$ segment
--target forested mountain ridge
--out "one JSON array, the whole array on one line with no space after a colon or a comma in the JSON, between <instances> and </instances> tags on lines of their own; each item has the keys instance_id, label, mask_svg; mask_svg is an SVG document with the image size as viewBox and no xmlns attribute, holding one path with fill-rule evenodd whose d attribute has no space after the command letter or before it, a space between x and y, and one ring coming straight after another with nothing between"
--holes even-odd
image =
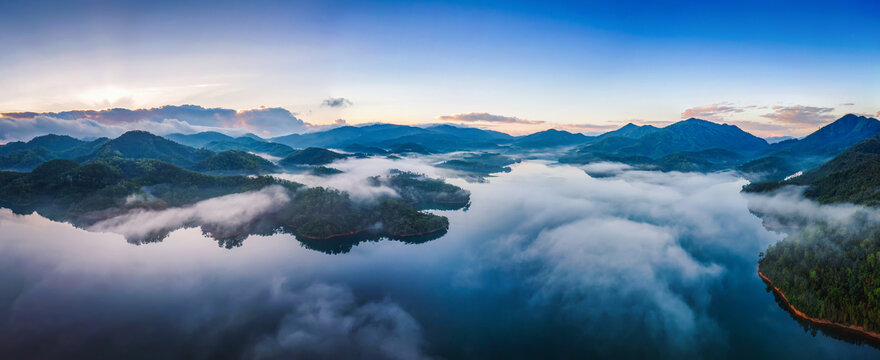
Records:
<instances>
[{"instance_id":1,"label":"forested mountain ridge","mask_svg":"<svg viewBox=\"0 0 880 360\"><path fill-rule=\"evenodd\" d=\"M869 117L848 114L801 139L793 139L771 144L762 152L761 156L775 157L772 161L778 164L778 169L794 169L806 171L822 164L859 142L880 134L880 121ZM768 177L769 180L779 180L783 177Z\"/></svg>"},{"instance_id":2,"label":"forested mountain ridge","mask_svg":"<svg viewBox=\"0 0 880 360\"><path fill-rule=\"evenodd\" d=\"M867 205L880 205L880 137L874 137L856 144L819 167L791 179L782 181L771 181L751 183L743 188L745 192L765 192L774 190L786 185L799 185L807 187L804 192L805 196L823 203L846 202Z\"/></svg>"},{"instance_id":3,"label":"forested mountain ridge","mask_svg":"<svg viewBox=\"0 0 880 360\"><path fill-rule=\"evenodd\" d=\"M209 131L192 134L182 134L178 133L165 135L164 137L175 142L196 148L200 148L212 142L226 141L230 141L234 139L233 137L214 131Z\"/></svg>"},{"instance_id":4,"label":"forested mountain ridge","mask_svg":"<svg viewBox=\"0 0 880 360\"><path fill-rule=\"evenodd\" d=\"M296 158L319 151L294 149L323 148L322 155L331 156L315 163L324 163L341 157L325 152L330 148L345 149L362 155L385 155L394 153L429 154L465 151L489 151L509 154L574 146L578 147L559 156L558 161L565 163L586 163L596 161L618 161L642 168L669 171L712 171L735 169L755 180L766 179L779 180L799 170L807 170L842 152L848 146L880 132L880 122L872 118L848 114L800 140L793 139L771 144L732 125L720 124L698 119L684 120L662 128L629 124L596 137L552 129L521 136L512 136L495 131L447 125L438 125L422 127L387 124L340 127L318 132L291 135L265 140L251 134L235 138L216 132L205 132L187 135L171 134L163 138L141 131L128 132L116 139L99 139L88 142L61 135L49 135L35 138L27 143L15 142L0 146L0 169L28 170L45 161L57 158L66 158L84 161L115 156L137 158L157 158L190 168L211 155L211 151L237 150L283 158L294 156L287 163L302 162ZM168 139L203 147L197 149Z\"/></svg>"},{"instance_id":5,"label":"forested mountain ridge","mask_svg":"<svg viewBox=\"0 0 880 360\"><path fill-rule=\"evenodd\" d=\"M594 139L594 137L590 137L579 133L573 133L562 130L549 129L547 130L519 137L513 143L515 146L523 148L541 148L577 145L585 143Z\"/></svg>"},{"instance_id":6,"label":"forested mountain ridge","mask_svg":"<svg viewBox=\"0 0 880 360\"><path fill-rule=\"evenodd\" d=\"M184 167L189 167L213 155L212 151L189 147L150 133L145 131L129 131L114 139L103 144L92 153L79 159L82 162L116 157L138 159L146 158L166 161Z\"/></svg>"},{"instance_id":7,"label":"forested mountain ridge","mask_svg":"<svg viewBox=\"0 0 880 360\"><path fill-rule=\"evenodd\" d=\"M650 125L636 125L632 123L628 123L620 128L616 130L605 133L597 137L600 139L608 137L618 137L634 139L640 138L643 136L657 131L660 128Z\"/></svg>"},{"instance_id":8,"label":"forested mountain ridge","mask_svg":"<svg viewBox=\"0 0 880 360\"><path fill-rule=\"evenodd\" d=\"M0 169L12 169L28 171L46 161L59 158L66 159L71 159L89 154L109 140L108 138L101 138L90 141L79 140L65 135L48 134L36 137L27 142L13 142L0 147Z\"/></svg>"},{"instance_id":9,"label":"forested mountain ridge","mask_svg":"<svg viewBox=\"0 0 880 360\"><path fill-rule=\"evenodd\" d=\"M245 152L237 150L228 150L216 153L194 165L193 169L199 171L214 171L218 172L233 171L242 171L253 174L266 173L278 170L278 166L258 156Z\"/></svg>"}]
</instances>

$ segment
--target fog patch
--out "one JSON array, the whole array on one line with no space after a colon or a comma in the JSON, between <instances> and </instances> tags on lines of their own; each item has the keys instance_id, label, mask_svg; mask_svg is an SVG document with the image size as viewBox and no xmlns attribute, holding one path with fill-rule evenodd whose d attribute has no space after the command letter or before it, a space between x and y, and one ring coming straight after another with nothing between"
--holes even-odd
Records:
<instances>
[{"instance_id":1,"label":"fog patch","mask_svg":"<svg viewBox=\"0 0 880 360\"><path fill-rule=\"evenodd\" d=\"M807 225L814 222L823 222L831 225L844 226L851 225L856 217L862 222L880 223L880 213L875 209L850 203L820 204L814 200L808 199L802 196L807 187L789 185L769 193L744 193L743 195L748 201L749 210L761 216L768 227L775 230L793 230Z\"/></svg>"},{"instance_id":2,"label":"fog patch","mask_svg":"<svg viewBox=\"0 0 880 360\"><path fill-rule=\"evenodd\" d=\"M631 170L632 166L626 164L613 162L597 162L580 166L586 173L593 177L607 177L617 175L627 170Z\"/></svg>"},{"instance_id":3,"label":"fog patch","mask_svg":"<svg viewBox=\"0 0 880 360\"><path fill-rule=\"evenodd\" d=\"M364 359L427 359L422 350L424 344L421 327L412 316L397 304L388 299L372 302L358 303L351 291L343 287L321 284L312 285L298 292L286 290L280 282L272 291L273 300L290 304L291 310L283 316L277 331L255 345L249 357L255 359L322 358L326 359L341 358Z\"/></svg>"},{"instance_id":4,"label":"fog patch","mask_svg":"<svg viewBox=\"0 0 880 360\"><path fill-rule=\"evenodd\" d=\"M146 210L138 209L119 216L100 221L89 227L89 231L108 232L120 234L130 241L134 239L147 239L181 227L209 224L212 228L229 230L239 228L255 220L263 215L281 208L291 201L289 192L281 186L273 185L257 191L223 196L201 201L189 206L159 210ZM130 197L133 202L141 200L138 196Z\"/></svg>"},{"instance_id":5,"label":"fog patch","mask_svg":"<svg viewBox=\"0 0 880 360\"><path fill-rule=\"evenodd\" d=\"M463 284L479 287L479 279L473 279L473 274L495 269L528 277L532 304L547 311L559 312L582 327L594 339L607 339L609 344L628 336L645 337L681 353L695 350L694 344L723 343L723 334L707 309L712 297L709 290L719 282L731 258L751 259L779 237L761 227L760 220L746 211L747 203L738 191L746 181L729 173L710 174L639 171L624 171L615 176L601 179L591 178L578 167L564 166L550 167L532 162L519 165L508 175L493 179L487 184L474 184L471 210L468 214L475 230L469 237L485 239L475 262L478 268L462 270Z\"/></svg>"},{"instance_id":6,"label":"fog patch","mask_svg":"<svg viewBox=\"0 0 880 360\"><path fill-rule=\"evenodd\" d=\"M253 155L258 156L275 164L277 164L282 158L283 157L274 156L266 153L248 152Z\"/></svg>"},{"instance_id":7,"label":"fog patch","mask_svg":"<svg viewBox=\"0 0 880 360\"><path fill-rule=\"evenodd\" d=\"M342 173L324 176L317 176L308 172L300 173L285 173L271 174L275 177L304 184L310 187L322 186L348 192L352 198L361 201L365 201L383 197L389 197L396 198L400 196L396 191L387 186L382 184L378 186L369 179L378 175L387 175L394 169L422 174L434 178L449 176L452 172L433 167L421 158L403 158L395 160L379 157L373 157L364 159L349 159L333 162L332 167L342 171Z\"/></svg>"}]
</instances>

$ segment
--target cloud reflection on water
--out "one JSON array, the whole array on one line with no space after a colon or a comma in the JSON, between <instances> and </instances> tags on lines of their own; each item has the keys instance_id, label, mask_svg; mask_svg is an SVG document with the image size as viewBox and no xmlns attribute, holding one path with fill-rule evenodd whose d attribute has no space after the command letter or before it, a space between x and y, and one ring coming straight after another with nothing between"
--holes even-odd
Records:
<instances>
[{"instance_id":1,"label":"cloud reflection on water","mask_svg":"<svg viewBox=\"0 0 880 360\"><path fill-rule=\"evenodd\" d=\"M108 337L118 340L105 350L135 349L153 357L183 353L192 358L227 357L337 356L339 350L357 351L365 357L408 358L428 356L483 358L489 356L529 357L533 350L552 358L577 350L585 355L625 357L668 357L755 354L735 341L763 341L763 332L754 339L742 334L755 323L764 331L773 329L787 335L774 341L789 355L802 351L812 355L839 353L840 349L817 338L807 345L787 346L792 326L780 330L776 322L765 319L768 313L789 321L780 309L729 308L742 304L723 302L738 296L773 303L754 274L756 254L784 235L765 230L738 190L745 182L732 174L690 174L620 170L611 178L591 178L580 168L527 161L484 183L454 182L472 192L470 210L438 212L450 218L450 233L440 239L416 246L392 242L361 243L345 255L333 256L305 249L289 235L254 236L238 249L221 249L195 229L176 230L164 242L134 247L115 235L90 233L32 215L19 217L0 209L0 265L6 286L0 293L0 312L9 316L0 333L0 352L34 355L42 351L82 353L99 348ZM350 176L361 177L354 169L370 165L374 175L386 167L420 171L432 176L445 174L416 160L412 162L359 160L342 163ZM749 328L738 328L724 313L735 312ZM57 347L36 350L48 342Z\"/></svg>"}]
</instances>

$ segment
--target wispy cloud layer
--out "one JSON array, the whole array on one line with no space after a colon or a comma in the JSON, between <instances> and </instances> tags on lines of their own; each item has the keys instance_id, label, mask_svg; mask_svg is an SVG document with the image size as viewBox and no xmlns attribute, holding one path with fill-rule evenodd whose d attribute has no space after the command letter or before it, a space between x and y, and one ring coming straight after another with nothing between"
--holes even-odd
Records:
<instances>
[{"instance_id":1,"label":"wispy cloud layer","mask_svg":"<svg viewBox=\"0 0 880 360\"><path fill-rule=\"evenodd\" d=\"M532 125L537 124L543 124L545 121L533 120L529 120L516 117L498 115L482 112L484 113L477 113L473 112L471 113L456 114L450 115L445 115L437 117L437 120L447 121L468 122L484 122L495 123L518 124L528 124Z\"/></svg>"},{"instance_id":2,"label":"wispy cloud layer","mask_svg":"<svg viewBox=\"0 0 880 360\"><path fill-rule=\"evenodd\" d=\"M739 193L742 182L729 174L693 174L628 171L626 167L603 164L599 170L617 175L604 180L587 178L579 169L549 168L532 164L525 164L515 168L509 177L520 177L515 181L502 181L474 190L472 212L466 219L475 229L468 237L482 239L477 262L481 268L492 267L529 277L527 293L531 294L530 303L541 309L563 313L578 324L597 343L635 336L662 344L663 351L690 351L723 336L708 308L711 301L708 290L730 270L725 264L740 256L746 261L776 237L764 230L757 219L744 210L746 203ZM637 330L621 324L639 323ZM509 196L518 192L529 196Z\"/></svg>"},{"instance_id":3,"label":"wispy cloud layer","mask_svg":"<svg viewBox=\"0 0 880 360\"><path fill-rule=\"evenodd\" d=\"M125 131L135 129L146 130L159 134L164 134L176 132L189 133L208 130L236 133L253 132L262 135L277 135L308 130L310 126L288 110L281 108L263 108L238 111L224 108L206 108L195 105L186 105L176 106L168 105L160 107L147 109L128 109L118 108L102 110L79 110L46 113L24 112L3 113L0 117L0 141L25 140L34 136L50 133L61 133L79 137L98 136L115 136Z\"/></svg>"},{"instance_id":4,"label":"wispy cloud layer","mask_svg":"<svg viewBox=\"0 0 880 360\"><path fill-rule=\"evenodd\" d=\"M689 108L684 110L681 115L682 118L697 118L736 125L759 136L804 135L815 130L819 127L833 121L841 115L835 112L836 108L832 107L797 105L783 105L767 106L749 105L743 106L728 102L723 102L714 104ZM853 102L841 103L840 106L855 106ZM769 108L773 112L766 112Z\"/></svg>"},{"instance_id":5,"label":"wispy cloud layer","mask_svg":"<svg viewBox=\"0 0 880 360\"><path fill-rule=\"evenodd\" d=\"M821 107L811 106L795 105L793 106L776 106L772 107L774 112L761 115L763 117L780 123L798 126L812 126L823 125L835 119L835 117L832 113L835 109L832 107Z\"/></svg>"},{"instance_id":6,"label":"wispy cloud layer","mask_svg":"<svg viewBox=\"0 0 880 360\"><path fill-rule=\"evenodd\" d=\"M744 112L746 108L754 108L754 105L750 105L745 107L735 106L729 103L719 103L715 104L690 108L683 111L681 115L681 119L698 118L706 120L720 121L732 114Z\"/></svg>"},{"instance_id":7,"label":"wispy cloud layer","mask_svg":"<svg viewBox=\"0 0 880 360\"><path fill-rule=\"evenodd\" d=\"M98 222L90 227L91 231L111 232L121 234L133 242L139 242L189 224L206 224L218 230L233 230L244 226L269 212L278 209L290 201L290 195L285 189L279 186L271 186L258 191L235 194L213 198L199 202L191 206L154 211L135 211L122 215Z\"/></svg>"},{"instance_id":8,"label":"wispy cloud layer","mask_svg":"<svg viewBox=\"0 0 880 360\"><path fill-rule=\"evenodd\" d=\"M142 120L119 124L104 124L92 119L83 118L68 120L41 115L30 118L18 118L0 117L0 142L6 142L20 140L28 140L34 137L51 133L68 135L80 138L105 137L115 137L129 130L145 130L162 135L172 133L194 133L208 130L236 133L227 128L202 126L193 125L187 122L174 119L164 119L156 121Z\"/></svg>"}]
</instances>

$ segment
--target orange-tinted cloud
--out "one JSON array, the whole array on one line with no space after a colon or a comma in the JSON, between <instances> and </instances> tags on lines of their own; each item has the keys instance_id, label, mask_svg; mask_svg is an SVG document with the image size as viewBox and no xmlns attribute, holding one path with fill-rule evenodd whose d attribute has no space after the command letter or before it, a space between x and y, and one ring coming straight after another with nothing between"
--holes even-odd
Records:
<instances>
[{"instance_id":1,"label":"orange-tinted cloud","mask_svg":"<svg viewBox=\"0 0 880 360\"><path fill-rule=\"evenodd\" d=\"M761 115L762 117L773 120L773 121L798 127L814 127L819 125L823 125L834 120L836 116L832 114L835 108L829 107L822 107L796 105L792 106L773 106L774 112Z\"/></svg>"},{"instance_id":2,"label":"orange-tinted cloud","mask_svg":"<svg viewBox=\"0 0 880 360\"><path fill-rule=\"evenodd\" d=\"M752 105L742 107L734 106L728 103L719 103L715 104L690 108L683 111L681 115L681 119L696 118L707 120L719 121L722 120L727 116L734 113L740 113L745 111L744 108L752 108L756 106Z\"/></svg>"},{"instance_id":3,"label":"orange-tinted cloud","mask_svg":"<svg viewBox=\"0 0 880 360\"><path fill-rule=\"evenodd\" d=\"M437 120L457 122L480 122L495 123L518 124L528 124L532 125L545 123L544 121L523 119L515 117L504 116L491 114L483 112L485 113L475 113L457 114L440 116L436 118Z\"/></svg>"}]
</instances>

